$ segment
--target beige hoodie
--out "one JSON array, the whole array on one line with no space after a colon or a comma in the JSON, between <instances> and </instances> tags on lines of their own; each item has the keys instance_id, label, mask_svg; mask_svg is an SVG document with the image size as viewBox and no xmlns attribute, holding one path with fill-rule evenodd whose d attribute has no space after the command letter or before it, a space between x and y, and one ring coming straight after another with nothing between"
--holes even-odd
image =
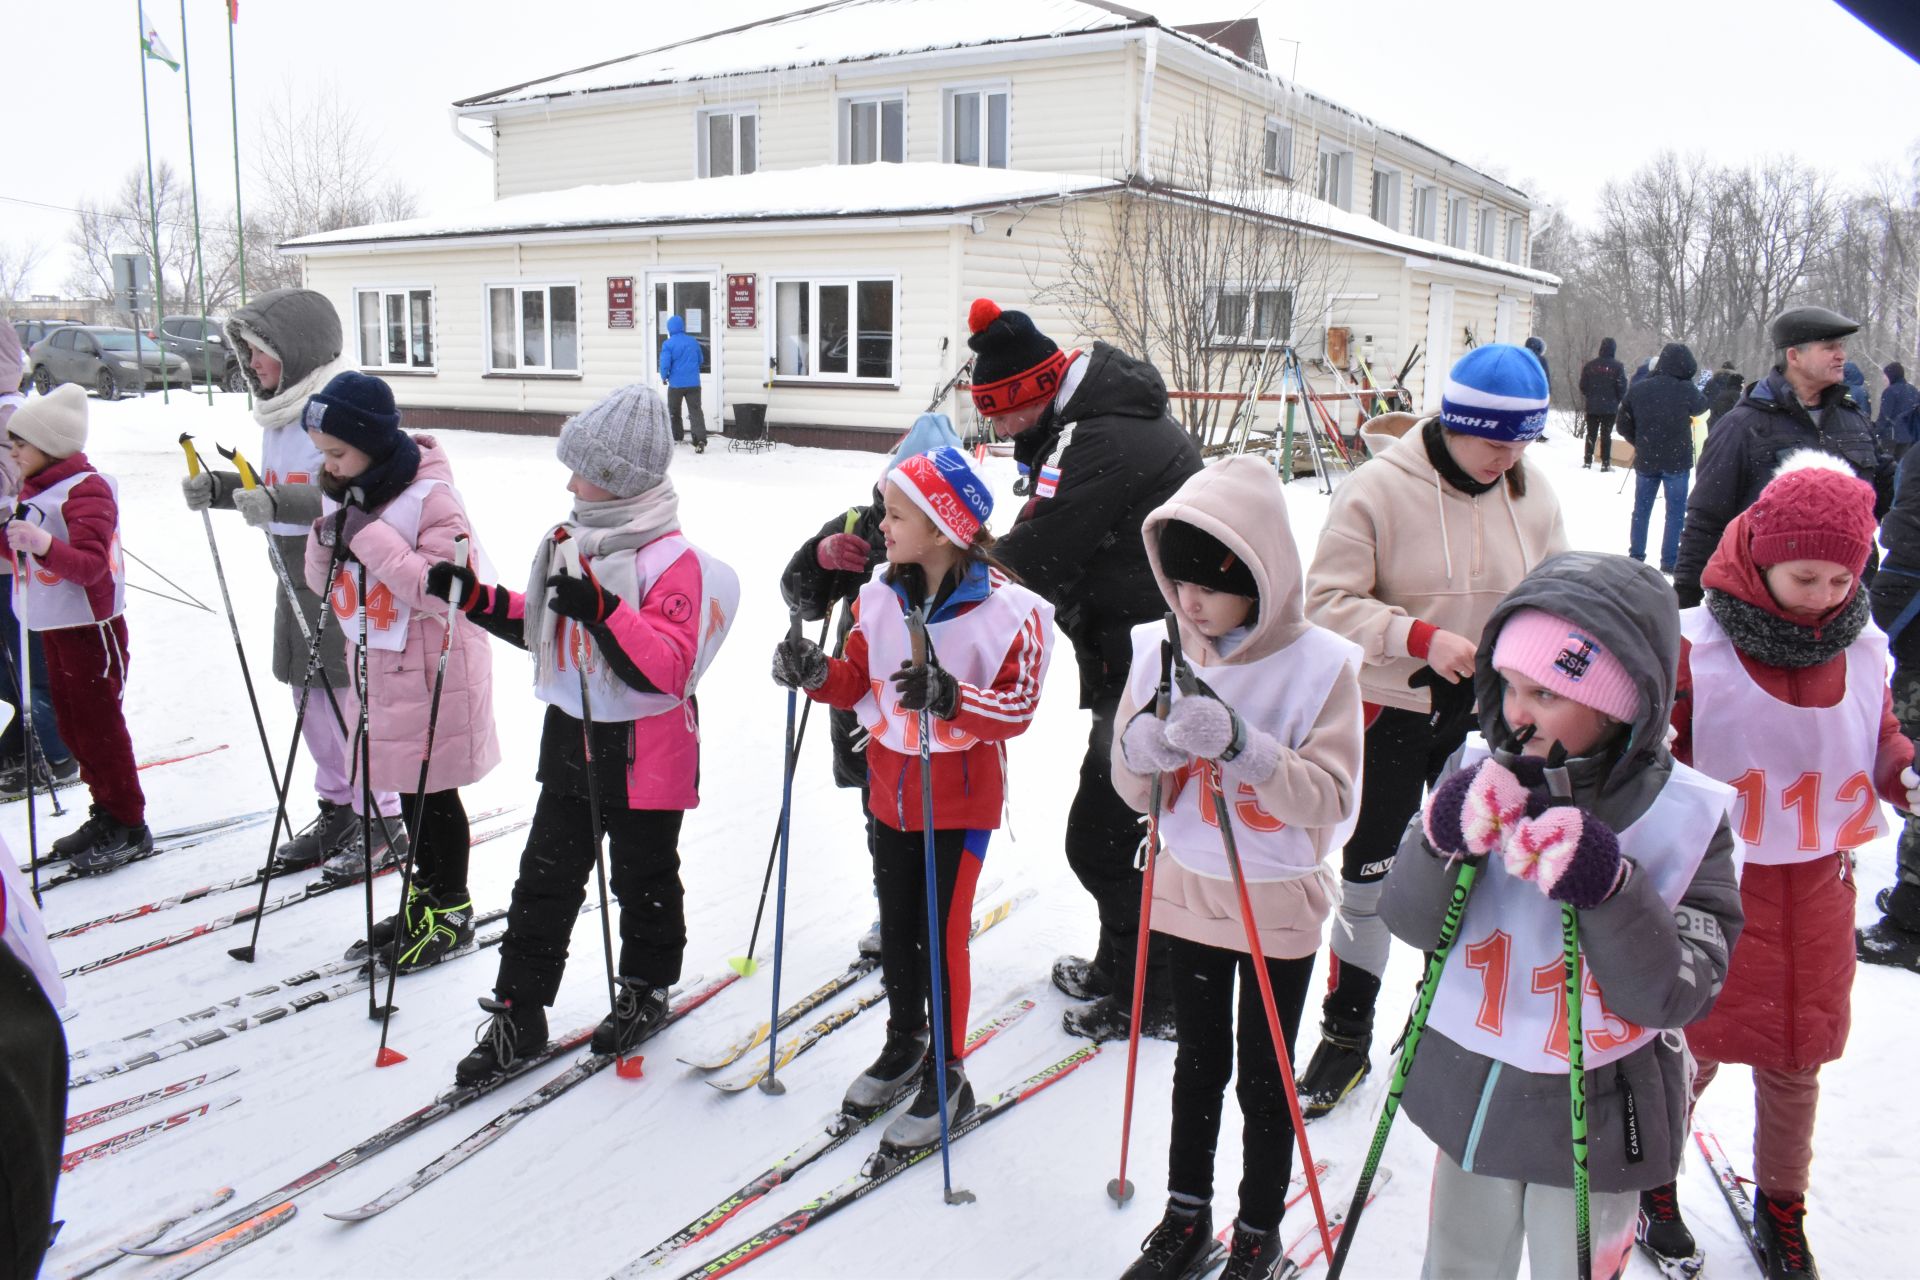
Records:
<instances>
[{"instance_id":1,"label":"beige hoodie","mask_svg":"<svg viewBox=\"0 0 1920 1280\"><path fill-rule=\"evenodd\" d=\"M1486 622L1501 599L1541 562L1569 549L1557 498L1537 467L1526 469L1526 496L1514 499L1504 483L1476 497L1447 485L1427 457L1421 423L1396 440L1368 437L1378 455L1337 488L1307 579L1306 612L1311 620L1361 645L1367 664L1361 682L1367 702L1421 712L1431 708L1428 690L1409 688L1407 680L1427 664L1409 652L1409 635L1416 619L1463 636L1477 645Z\"/></svg>"},{"instance_id":2,"label":"beige hoodie","mask_svg":"<svg viewBox=\"0 0 1920 1280\"><path fill-rule=\"evenodd\" d=\"M1295 879L1255 881L1248 886L1263 953L1270 958L1297 958L1314 954L1336 897L1337 871L1324 863L1337 829L1356 811L1362 754L1362 723L1360 683L1343 668L1302 742L1282 745L1274 775L1255 788L1263 810L1308 835L1323 863L1315 873ZM1159 528L1170 518L1190 523L1222 541L1246 562L1260 587L1261 612L1249 635L1230 657L1221 657L1209 640L1181 620L1182 650L1204 678L1204 668L1248 664L1282 653L1313 627L1303 615L1301 562L1288 523L1283 492L1269 462L1238 455L1204 468L1143 522L1147 557L1170 608L1177 614L1175 589L1161 569L1158 551ZM1234 884L1199 874L1164 856L1156 862L1152 929L1227 950L1248 950ZM1117 712L1111 765L1114 789L1133 809L1147 811L1152 778L1129 769L1118 739L1139 708L1128 691ZM1312 699L1316 691L1301 690L1302 699Z\"/></svg>"}]
</instances>

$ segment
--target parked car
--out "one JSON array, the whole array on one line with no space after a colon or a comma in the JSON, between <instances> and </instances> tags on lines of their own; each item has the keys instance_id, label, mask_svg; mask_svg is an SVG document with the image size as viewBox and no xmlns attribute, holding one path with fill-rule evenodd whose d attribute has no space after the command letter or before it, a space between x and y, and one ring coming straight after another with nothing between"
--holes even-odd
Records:
<instances>
[{"instance_id":1,"label":"parked car","mask_svg":"<svg viewBox=\"0 0 1920 1280\"><path fill-rule=\"evenodd\" d=\"M226 342L223 330L224 320L209 317L203 321L199 316L175 315L163 317L157 336L161 347L186 360L194 382L211 382L229 392L239 393L247 388L238 356Z\"/></svg>"},{"instance_id":2,"label":"parked car","mask_svg":"<svg viewBox=\"0 0 1920 1280\"><path fill-rule=\"evenodd\" d=\"M22 353L29 353L33 346L52 334L57 329L76 326L81 322L69 320L17 320L13 323ZM29 359L24 365L18 391L24 395L31 384L31 363Z\"/></svg>"},{"instance_id":3,"label":"parked car","mask_svg":"<svg viewBox=\"0 0 1920 1280\"><path fill-rule=\"evenodd\" d=\"M185 359L161 349L153 339L130 329L101 326L73 326L59 329L33 347L30 354L33 387L43 396L60 383L77 383L94 389L103 400L115 400L125 391L138 391L162 385L163 368L167 383L186 387L189 369Z\"/></svg>"}]
</instances>

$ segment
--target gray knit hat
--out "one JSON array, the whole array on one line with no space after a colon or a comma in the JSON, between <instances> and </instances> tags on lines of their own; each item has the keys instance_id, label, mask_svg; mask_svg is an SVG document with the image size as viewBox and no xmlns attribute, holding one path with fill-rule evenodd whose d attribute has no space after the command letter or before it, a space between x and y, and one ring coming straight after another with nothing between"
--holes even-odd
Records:
<instances>
[{"instance_id":1,"label":"gray knit hat","mask_svg":"<svg viewBox=\"0 0 1920 1280\"><path fill-rule=\"evenodd\" d=\"M660 394L650 386L635 383L615 391L568 420L562 428L556 450L559 460L575 473L621 498L631 498L657 486L665 477L673 452L666 406Z\"/></svg>"}]
</instances>

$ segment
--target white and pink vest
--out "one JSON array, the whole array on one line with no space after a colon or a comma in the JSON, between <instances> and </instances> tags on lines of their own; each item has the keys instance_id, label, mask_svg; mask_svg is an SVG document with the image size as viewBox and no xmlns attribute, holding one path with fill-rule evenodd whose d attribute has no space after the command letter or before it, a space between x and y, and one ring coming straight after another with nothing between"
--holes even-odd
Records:
<instances>
[{"instance_id":1,"label":"white and pink vest","mask_svg":"<svg viewBox=\"0 0 1920 1280\"><path fill-rule=\"evenodd\" d=\"M269 487L278 484L317 485L320 480L324 458L302 425L297 419L292 425L264 429L262 451L262 482ZM273 521L266 526L274 535L305 538L310 532L308 524Z\"/></svg>"},{"instance_id":2,"label":"white and pink vest","mask_svg":"<svg viewBox=\"0 0 1920 1280\"><path fill-rule=\"evenodd\" d=\"M126 577L119 530L116 526L107 550L114 591L111 611L106 618L95 618L85 586L60 577L37 558L27 557L28 573L14 575L15 604L33 632L97 625L120 615L125 607ZM63 510L68 497L77 485L96 476L107 484L117 505L119 485L111 476L84 470L22 501L38 516L34 521L63 543L72 540Z\"/></svg>"},{"instance_id":3,"label":"white and pink vest","mask_svg":"<svg viewBox=\"0 0 1920 1280\"><path fill-rule=\"evenodd\" d=\"M404 652L413 608L376 577L369 576L366 591L368 648L392 652ZM429 479L415 481L378 511L379 519L396 530L410 547L417 547L424 502L428 492L443 481ZM350 645L358 643L359 579L364 567L343 563L336 568L327 599ZM323 519L331 520L341 505L331 497L322 497Z\"/></svg>"}]
</instances>

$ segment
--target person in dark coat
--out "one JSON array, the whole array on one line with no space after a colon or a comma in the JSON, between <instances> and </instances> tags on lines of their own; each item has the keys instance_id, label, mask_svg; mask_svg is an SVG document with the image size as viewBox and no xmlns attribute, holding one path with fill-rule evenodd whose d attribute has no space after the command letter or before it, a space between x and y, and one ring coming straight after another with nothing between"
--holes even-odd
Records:
<instances>
[{"instance_id":1,"label":"person in dark coat","mask_svg":"<svg viewBox=\"0 0 1920 1280\"><path fill-rule=\"evenodd\" d=\"M1843 370L1843 380L1856 406L1862 414L1871 420L1873 416L1871 396L1867 388L1864 373L1855 362L1850 360L1845 363Z\"/></svg>"},{"instance_id":2,"label":"person in dark coat","mask_svg":"<svg viewBox=\"0 0 1920 1280\"><path fill-rule=\"evenodd\" d=\"M1650 355L1632 373L1629 380L1629 385L1636 385L1653 373L1657 360L1657 355Z\"/></svg>"},{"instance_id":3,"label":"person in dark coat","mask_svg":"<svg viewBox=\"0 0 1920 1280\"><path fill-rule=\"evenodd\" d=\"M1895 501L1882 520L1879 537L1887 556L1869 587L1873 620L1886 633L1893 664L1891 691L1893 711L1906 735L1920 740L1920 450L1907 449L1898 467ZM1896 844L1896 882L1875 897L1883 918L1856 932L1856 953L1863 962L1903 967L1920 973L1920 817L1906 815ZM1893 378L1898 365L1888 366L1889 385L1882 397L1883 418L1897 390L1911 393L1910 404L1920 400L1909 383ZM1920 417L1920 410L1908 409L1910 417Z\"/></svg>"},{"instance_id":4,"label":"person in dark coat","mask_svg":"<svg viewBox=\"0 0 1920 1280\"><path fill-rule=\"evenodd\" d=\"M1744 380L1730 360L1722 363L1702 390L1707 400L1709 413L1708 422L1710 428L1738 403L1744 388Z\"/></svg>"},{"instance_id":5,"label":"person in dark coat","mask_svg":"<svg viewBox=\"0 0 1920 1280\"><path fill-rule=\"evenodd\" d=\"M1671 342L1661 352L1653 375L1629 389L1618 413L1618 431L1635 450L1636 492L1630 528L1629 557L1644 561L1651 511L1656 495L1665 492L1666 510L1660 565L1662 572L1674 571L1687 505L1687 494L1693 461L1692 419L1707 411L1707 400L1693 382L1698 364L1687 345Z\"/></svg>"},{"instance_id":6,"label":"person in dark coat","mask_svg":"<svg viewBox=\"0 0 1920 1280\"><path fill-rule=\"evenodd\" d=\"M59 1011L67 1000L59 969L47 941L43 919L9 848L0 840L0 1277L28 1280L39 1273L41 1260L53 1240L53 1216L67 1113L67 1048Z\"/></svg>"},{"instance_id":7,"label":"person in dark coat","mask_svg":"<svg viewBox=\"0 0 1920 1280\"><path fill-rule=\"evenodd\" d=\"M1065 354L1024 315L979 298L969 311L974 405L1001 438L1012 438L1015 458L1032 474L1031 494L1012 527L996 544L998 559L1056 608L1056 624L1071 640L1079 667L1080 705L1092 712L1091 734L1067 821L1065 841L1068 863L1098 906L1101 936L1093 958L1063 957L1054 967L1054 982L1067 994L1093 1003L1068 1010L1063 1022L1070 1033L1104 1041L1129 1035L1142 878L1133 861L1140 840L1136 814L1113 790L1110 771L1115 715L1132 662L1131 628L1163 617L1166 606L1147 559L1142 533L1145 518L1203 465L1194 439L1169 414L1165 382L1153 365L1102 342ZM1151 944L1141 1034L1171 1039L1172 1025L1165 938Z\"/></svg>"},{"instance_id":8,"label":"person in dark coat","mask_svg":"<svg viewBox=\"0 0 1920 1280\"><path fill-rule=\"evenodd\" d=\"M1906 380L1903 364L1892 362L1882 369L1888 383L1883 390L1879 416L1875 423L1882 447L1891 450L1897 459L1902 459L1920 434L1920 390Z\"/></svg>"},{"instance_id":9,"label":"person in dark coat","mask_svg":"<svg viewBox=\"0 0 1920 1280\"><path fill-rule=\"evenodd\" d=\"M1620 404L1628 388L1624 367L1616 357L1616 340L1609 337L1601 340L1597 356L1583 365L1579 378L1579 390L1583 400L1586 422L1584 467L1591 468L1594 457L1596 439L1599 443L1602 471L1611 471L1611 436Z\"/></svg>"},{"instance_id":10,"label":"person in dark coat","mask_svg":"<svg viewBox=\"0 0 1920 1280\"><path fill-rule=\"evenodd\" d=\"M1894 460L1878 447L1873 426L1855 405L1842 380L1846 337L1858 330L1858 323L1825 308L1805 305L1784 311L1770 322L1768 332L1777 354L1772 370L1752 386L1709 435L1696 468L1673 582L1683 608L1698 605L1704 599L1699 579L1728 521L1752 504L1784 458L1796 450L1810 448L1837 455L1877 490L1876 514L1883 516L1893 499ZM1863 580L1871 582L1875 564L1871 556Z\"/></svg>"},{"instance_id":11,"label":"person in dark coat","mask_svg":"<svg viewBox=\"0 0 1920 1280\"><path fill-rule=\"evenodd\" d=\"M666 388L673 440L677 443L683 438L682 411L684 407L690 418L695 451L704 453L707 437L702 408L701 374L708 361L700 341L686 332L685 321L677 314L667 320L668 337L663 341L658 357L658 370Z\"/></svg>"},{"instance_id":12,"label":"person in dark coat","mask_svg":"<svg viewBox=\"0 0 1920 1280\"><path fill-rule=\"evenodd\" d=\"M1551 386L1551 375L1544 341L1539 335L1530 335L1524 342L1525 349L1533 353L1540 363L1543 370L1547 372L1550 386Z\"/></svg>"}]
</instances>

